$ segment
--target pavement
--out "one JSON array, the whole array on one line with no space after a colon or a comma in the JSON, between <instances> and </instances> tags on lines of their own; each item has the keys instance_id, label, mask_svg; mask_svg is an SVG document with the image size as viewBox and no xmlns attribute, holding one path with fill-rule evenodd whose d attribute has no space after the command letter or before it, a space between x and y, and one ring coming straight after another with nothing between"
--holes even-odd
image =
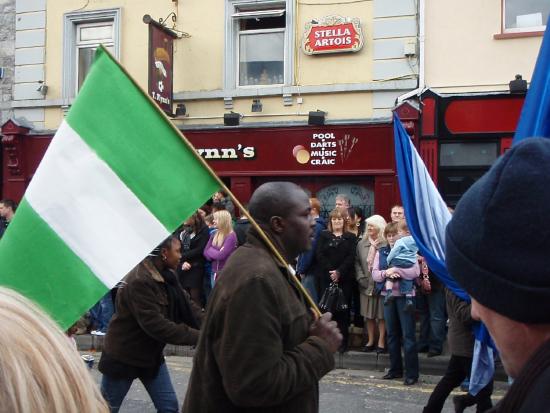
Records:
<instances>
[{"instance_id":1,"label":"pavement","mask_svg":"<svg viewBox=\"0 0 550 413\"><path fill-rule=\"evenodd\" d=\"M354 349L342 354L336 352L335 357L336 369L359 370L371 371L383 373L389 366L389 358L388 354L365 353L360 351L355 351ZM445 373L450 357L445 346L443 355L428 358L426 353L419 353L419 359L420 375L424 375L441 376ZM75 336L79 351L86 352L102 352L104 337L85 334ZM186 346L166 345L165 350L165 356L194 357L194 347ZM506 382L507 377L501 365L497 364L495 375L495 380Z\"/></svg>"}]
</instances>

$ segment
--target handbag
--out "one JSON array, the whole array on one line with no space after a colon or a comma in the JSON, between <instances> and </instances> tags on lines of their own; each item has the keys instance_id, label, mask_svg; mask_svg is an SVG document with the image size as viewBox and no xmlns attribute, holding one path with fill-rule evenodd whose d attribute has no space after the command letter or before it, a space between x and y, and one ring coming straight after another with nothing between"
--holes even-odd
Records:
<instances>
[{"instance_id":1,"label":"handbag","mask_svg":"<svg viewBox=\"0 0 550 413\"><path fill-rule=\"evenodd\" d=\"M327 312L331 312L333 314L339 312L346 311L348 307L347 301L344 294L342 290L337 283L332 282L329 286L324 292L319 303L319 308L323 313Z\"/></svg>"},{"instance_id":2,"label":"handbag","mask_svg":"<svg viewBox=\"0 0 550 413\"><path fill-rule=\"evenodd\" d=\"M431 292L431 283L429 277L429 271L428 267L424 258L422 256L421 263L421 273L422 273L418 280L418 283L420 287L421 292L426 295L430 294Z\"/></svg>"}]
</instances>

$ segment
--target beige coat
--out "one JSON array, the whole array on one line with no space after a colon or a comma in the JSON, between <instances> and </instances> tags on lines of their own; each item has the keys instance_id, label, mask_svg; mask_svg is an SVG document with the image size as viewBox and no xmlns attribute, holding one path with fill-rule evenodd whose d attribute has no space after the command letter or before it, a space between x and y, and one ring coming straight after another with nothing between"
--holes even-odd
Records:
<instances>
[{"instance_id":1,"label":"beige coat","mask_svg":"<svg viewBox=\"0 0 550 413\"><path fill-rule=\"evenodd\" d=\"M368 237L364 237L357 245L357 250L355 264L355 271L356 279L359 285L360 293L365 296L373 296L375 285L371 272L368 268L367 259L371 244ZM388 244L384 243L377 246L380 248Z\"/></svg>"}]
</instances>

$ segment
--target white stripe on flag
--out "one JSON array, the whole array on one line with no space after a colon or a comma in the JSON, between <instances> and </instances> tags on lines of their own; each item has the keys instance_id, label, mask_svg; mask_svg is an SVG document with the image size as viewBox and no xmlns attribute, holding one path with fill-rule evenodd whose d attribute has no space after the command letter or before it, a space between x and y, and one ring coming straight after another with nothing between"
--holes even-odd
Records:
<instances>
[{"instance_id":1,"label":"white stripe on flag","mask_svg":"<svg viewBox=\"0 0 550 413\"><path fill-rule=\"evenodd\" d=\"M411 158L415 191L415 202L417 206L419 226L425 243L435 256L443 262L445 259L445 229L451 217L446 205L436 188L423 162L415 148L411 142Z\"/></svg>"},{"instance_id":2,"label":"white stripe on flag","mask_svg":"<svg viewBox=\"0 0 550 413\"><path fill-rule=\"evenodd\" d=\"M26 193L25 197L34 210L89 267L106 286L111 288L141 260L159 243L169 235L168 231L96 153L92 152L82 139L64 120L51 143Z\"/></svg>"}]
</instances>

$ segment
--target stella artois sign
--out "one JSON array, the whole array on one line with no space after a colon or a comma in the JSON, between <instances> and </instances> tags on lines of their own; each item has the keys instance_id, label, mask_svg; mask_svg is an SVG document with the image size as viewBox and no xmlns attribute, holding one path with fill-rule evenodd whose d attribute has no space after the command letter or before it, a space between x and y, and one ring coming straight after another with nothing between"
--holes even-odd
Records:
<instances>
[{"instance_id":1,"label":"stella artois sign","mask_svg":"<svg viewBox=\"0 0 550 413\"><path fill-rule=\"evenodd\" d=\"M350 52L356 52L362 49L363 43L363 36L359 19L355 18L336 16L326 16L318 22L314 20L306 24L305 31L302 43L303 52L309 55L327 53Z\"/></svg>"}]
</instances>

